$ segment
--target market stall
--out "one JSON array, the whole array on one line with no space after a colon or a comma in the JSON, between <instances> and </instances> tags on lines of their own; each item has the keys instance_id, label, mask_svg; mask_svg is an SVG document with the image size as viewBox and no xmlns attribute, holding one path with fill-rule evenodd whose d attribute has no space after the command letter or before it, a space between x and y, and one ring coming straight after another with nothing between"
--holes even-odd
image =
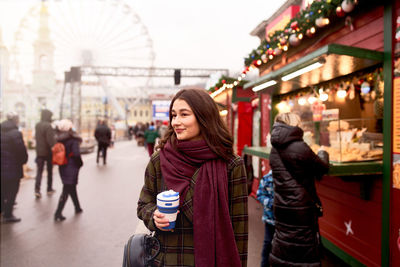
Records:
<instances>
[{"instance_id":1,"label":"market stall","mask_svg":"<svg viewBox=\"0 0 400 267\"><path fill-rule=\"evenodd\" d=\"M350 265L385 266L400 264L399 249L396 244L400 223L399 215L391 213L395 208L399 209L399 191L396 187L396 181L400 175L396 167L399 161L392 150L392 136L400 135L392 132L392 116L397 102L392 102L392 92L396 93L396 87L393 87L393 61L396 57L394 46L394 16L399 15L399 6L394 2L383 5L377 3L368 5L362 1L347 10L350 18L339 19L341 13L336 10L336 17L332 18L332 13L327 12L322 1L300 14L308 18L312 10L319 9L328 18L337 22L330 28L320 27L319 32L305 40L290 43L291 49L272 54L267 61L262 55L269 53L273 39L262 44L267 48L264 54L249 61L252 67L259 68L261 75L258 80L244 85L244 89L257 91L260 102L261 117L259 122L261 130L260 138L261 142L260 146L245 147L243 153L268 160L270 147L266 146L268 134L274 118L278 112L292 111L301 115L304 139L316 152L320 146L325 146L330 155L331 170L317 185L318 193L324 206L324 216L319 220L323 245ZM296 30L302 25L299 16L287 24L292 33L298 36L306 29ZM400 95L399 81L395 79L398 94ZM286 40L279 43L284 46Z\"/></svg>"}]
</instances>

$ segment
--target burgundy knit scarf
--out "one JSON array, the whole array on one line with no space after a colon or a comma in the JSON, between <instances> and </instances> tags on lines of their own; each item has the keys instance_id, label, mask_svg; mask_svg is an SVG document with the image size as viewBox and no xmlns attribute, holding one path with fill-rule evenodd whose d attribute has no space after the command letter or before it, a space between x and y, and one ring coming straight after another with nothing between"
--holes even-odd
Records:
<instances>
[{"instance_id":1,"label":"burgundy knit scarf","mask_svg":"<svg viewBox=\"0 0 400 267\"><path fill-rule=\"evenodd\" d=\"M233 229L230 218L228 199L228 187L227 166L225 161L217 156L209 147L203 139L199 141L177 141L177 151L168 142L160 152L161 170L164 181L168 188L180 193L180 198L181 204L185 197L188 190L191 179L196 170L200 168L196 182L193 203L193 222L195 263L197 267L228 266L241 266L239 255L235 241Z\"/></svg>"}]
</instances>

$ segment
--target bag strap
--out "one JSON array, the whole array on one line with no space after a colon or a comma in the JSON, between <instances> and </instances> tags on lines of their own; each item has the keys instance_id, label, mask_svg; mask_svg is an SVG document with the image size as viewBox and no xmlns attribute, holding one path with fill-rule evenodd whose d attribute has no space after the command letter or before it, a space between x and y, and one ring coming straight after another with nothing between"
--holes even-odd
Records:
<instances>
[{"instance_id":1,"label":"bag strap","mask_svg":"<svg viewBox=\"0 0 400 267\"><path fill-rule=\"evenodd\" d=\"M146 236L145 242L146 250L146 261L149 262L155 259L159 254L161 249L161 245L158 239L154 236L154 232L150 233L152 234ZM151 253L152 249L155 249L156 251L157 252L152 255Z\"/></svg>"}]
</instances>

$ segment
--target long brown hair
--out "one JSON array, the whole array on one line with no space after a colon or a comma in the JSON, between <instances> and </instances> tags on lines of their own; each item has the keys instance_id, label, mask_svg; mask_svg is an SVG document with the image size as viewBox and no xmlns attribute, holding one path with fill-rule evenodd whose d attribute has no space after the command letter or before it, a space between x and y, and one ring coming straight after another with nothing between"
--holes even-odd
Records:
<instances>
[{"instance_id":1,"label":"long brown hair","mask_svg":"<svg viewBox=\"0 0 400 267\"><path fill-rule=\"evenodd\" d=\"M172 119L172 109L174 102L178 99L186 101L192 110L196 118L200 128L200 133L212 151L223 159L227 160L231 158L233 154L233 139L225 124L220 117L218 108L215 102L205 90L201 89L181 89L174 97L171 102L169 110L169 124L168 129L163 139L159 143L156 149L162 149L169 139L174 146L176 139L176 135L171 125Z\"/></svg>"}]
</instances>

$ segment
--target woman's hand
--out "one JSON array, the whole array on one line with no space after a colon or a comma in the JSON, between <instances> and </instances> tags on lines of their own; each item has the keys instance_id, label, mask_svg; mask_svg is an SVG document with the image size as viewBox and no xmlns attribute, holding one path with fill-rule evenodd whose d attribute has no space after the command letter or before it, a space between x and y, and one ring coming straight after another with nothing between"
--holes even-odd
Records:
<instances>
[{"instance_id":1,"label":"woman's hand","mask_svg":"<svg viewBox=\"0 0 400 267\"><path fill-rule=\"evenodd\" d=\"M158 209L154 210L153 219L157 228L162 231L172 231L175 229L163 229L163 227L167 227L169 226L169 222L168 219L166 219L164 214L160 213ZM178 213L179 215L179 211L178 209Z\"/></svg>"}]
</instances>

